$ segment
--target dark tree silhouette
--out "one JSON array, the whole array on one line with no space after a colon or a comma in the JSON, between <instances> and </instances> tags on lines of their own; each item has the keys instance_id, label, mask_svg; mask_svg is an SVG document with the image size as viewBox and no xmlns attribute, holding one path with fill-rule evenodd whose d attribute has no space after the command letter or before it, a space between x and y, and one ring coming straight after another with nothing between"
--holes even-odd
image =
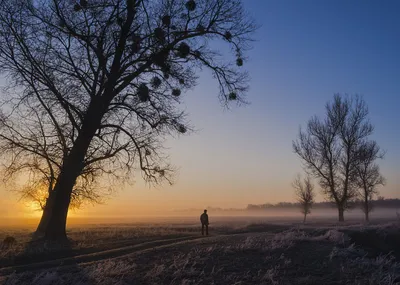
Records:
<instances>
[{"instance_id":1,"label":"dark tree silhouette","mask_svg":"<svg viewBox=\"0 0 400 285\"><path fill-rule=\"evenodd\" d=\"M36 232L48 239L64 239L67 214L72 201L95 200L102 196L95 183L101 177L129 178L138 169L148 183L172 182L173 170L163 153L162 143L167 135L186 133L190 128L179 106L183 92L195 86L197 70L209 69L219 84L219 98L225 106L231 101L243 104L248 81L247 74L241 68L245 59L243 53L249 46L255 26L243 9L240 0L102 0L74 1L66 0L0 1L0 70L7 78L7 86L2 101L0 131L0 151L7 163L6 167L11 177L20 174L41 179L48 186L42 218ZM223 57L219 51L224 43L233 51L232 58Z\"/></svg>"},{"instance_id":2,"label":"dark tree silhouette","mask_svg":"<svg viewBox=\"0 0 400 285\"><path fill-rule=\"evenodd\" d=\"M336 203L338 211L339 221L344 221L344 212L348 207L350 202L357 197L357 185L356 181L358 158L357 151L359 145L366 141L373 132L373 127L368 119L368 109L366 103L361 97L357 96L352 97L336 94L332 102L327 103L326 108L326 118L322 120L316 116L312 117L308 122L306 130L300 129L298 139L292 143L294 151L300 158L306 170L317 179L322 190L329 200Z\"/></svg>"},{"instance_id":3,"label":"dark tree silhouette","mask_svg":"<svg viewBox=\"0 0 400 285\"><path fill-rule=\"evenodd\" d=\"M365 218L368 223L369 219L369 214L373 209L373 205L372 201L375 195L378 195L377 187L380 185L385 185L385 178L381 175L379 167L376 163L376 160L380 158L381 160L384 156L384 154L380 149L379 145L374 141L368 141L360 145L359 150L359 163L357 164L356 171L357 171L356 182L360 192L361 208L365 214Z\"/></svg>"},{"instance_id":4,"label":"dark tree silhouette","mask_svg":"<svg viewBox=\"0 0 400 285\"><path fill-rule=\"evenodd\" d=\"M307 214L310 214L311 212L312 207L314 203L315 194L314 191L314 186L312 182L310 177L308 176L302 181L301 177L299 174L294 180L292 184L292 185L295 190L296 197L297 201L301 207L301 211L304 215L303 223L305 223L306 222Z\"/></svg>"},{"instance_id":5,"label":"dark tree silhouette","mask_svg":"<svg viewBox=\"0 0 400 285\"><path fill-rule=\"evenodd\" d=\"M45 113L40 115L38 111L28 106L24 106L23 113L17 113L19 118L22 122L30 121L25 130L28 138L17 137L16 128L22 129L23 126L17 124L16 121L6 120L0 117L0 124L3 128L3 132L0 133L0 139L5 137L8 133L8 139L0 140L0 150L5 154L13 154L3 157L7 159L3 179L8 185L8 187L19 194L22 200L26 200L35 204L38 210L45 210L46 201L50 194L54 189L55 184L62 158L62 152L58 151L60 148L59 141L47 135L45 130L51 133ZM71 196L70 208L79 208L84 202L97 203L101 203L104 197L111 192L110 187L102 187L96 171L92 168L86 168L85 172L82 172L75 184ZM20 147L15 145L16 142L23 146L31 151L20 152ZM36 153L30 150L39 150L41 155L39 158ZM23 183L15 183L15 181L23 181ZM20 109L14 111L19 112Z\"/></svg>"}]
</instances>

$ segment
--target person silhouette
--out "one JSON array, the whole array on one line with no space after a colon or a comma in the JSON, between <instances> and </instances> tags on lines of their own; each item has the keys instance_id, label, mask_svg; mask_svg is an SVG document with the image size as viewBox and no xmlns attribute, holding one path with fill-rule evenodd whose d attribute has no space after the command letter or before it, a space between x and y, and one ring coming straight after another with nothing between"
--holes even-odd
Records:
<instances>
[{"instance_id":1,"label":"person silhouette","mask_svg":"<svg viewBox=\"0 0 400 285\"><path fill-rule=\"evenodd\" d=\"M200 216L200 220L202 225L202 235L204 235L204 228L206 231L206 235L210 234L208 232L209 219L208 218L207 210L204 210L204 213Z\"/></svg>"}]
</instances>

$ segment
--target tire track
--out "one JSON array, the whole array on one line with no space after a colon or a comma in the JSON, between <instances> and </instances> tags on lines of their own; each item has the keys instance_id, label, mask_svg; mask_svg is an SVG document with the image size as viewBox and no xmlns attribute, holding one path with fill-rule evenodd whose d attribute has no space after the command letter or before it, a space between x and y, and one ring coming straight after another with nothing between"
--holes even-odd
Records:
<instances>
[{"instance_id":1,"label":"tire track","mask_svg":"<svg viewBox=\"0 0 400 285\"><path fill-rule=\"evenodd\" d=\"M85 264L108 259L112 259L125 256L140 251L149 250L188 241L203 239L204 237L195 236L191 237L185 237L170 239L165 239L147 242L145 242L138 244L111 249L93 253L80 255L52 260L7 267L0 268L0 276L4 277L14 273L20 273L30 271L36 271L53 268L60 268L77 266L81 264Z\"/></svg>"}]
</instances>

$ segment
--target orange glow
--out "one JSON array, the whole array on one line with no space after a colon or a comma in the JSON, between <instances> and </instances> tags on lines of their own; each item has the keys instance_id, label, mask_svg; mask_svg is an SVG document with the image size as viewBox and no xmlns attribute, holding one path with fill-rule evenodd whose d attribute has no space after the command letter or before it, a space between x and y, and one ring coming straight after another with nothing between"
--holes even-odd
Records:
<instances>
[{"instance_id":1,"label":"orange glow","mask_svg":"<svg viewBox=\"0 0 400 285\"><path fill-rule=\"evenodd\" d=\"M294 175L289 173L282 178L277 176L275 180L258 176L261 182L255 183L243 176L235 175L223 181L218 177L212 179L211 174L204 180L205 175L198 177L189 177L188 168L182 168L177 184L171 187L165 186L149 189L139 178L136 185L121 187L117 194L106 199L105 204L97 205L85 205L80 209L71 209L68 214L68 225L86 223L103 223L128 221L132 222L136 221L141 222L147 221L152 217L182 217L189 214L197 217L201 213L201 209L210 207L233 208L244 208L249 204L274 203L285 201L291 202L295 199L290 183ZM36 226L40 219L42 213L35 202L19 201L17 195L0 187L0 226L7 224L19 224ZM386 187L382 187L381 194L387 198L398 197L397 190L400 184L394 182ZM319 193L317 199L322 202L323 198ZM181 211L181 210L193 209L193 211ZM216 214L210 211L211 217Z\"/></svg>"},{"instance_id":2,"label":"orange glow","mask_svg":"<svg viewBox=\"0 0 400 285\"><path fill-rule=\"evenodd\" d=\"M42 215L42 211L38 205L37 203L33 202L25 202L23 208L23 210L25 214L24 216L26 217L30 217L34 218L39 217Z\"/></svg>"}]
</instances>

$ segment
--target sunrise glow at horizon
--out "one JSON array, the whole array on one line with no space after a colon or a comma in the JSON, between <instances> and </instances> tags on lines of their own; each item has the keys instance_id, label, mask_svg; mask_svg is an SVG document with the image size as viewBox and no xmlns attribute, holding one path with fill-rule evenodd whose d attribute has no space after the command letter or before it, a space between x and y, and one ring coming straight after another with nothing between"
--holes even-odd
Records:
<instances>
[{"instance_id":1,"label":"sunrise glow at horizon","mask_svg":"<svg viewBox=\"0 0 400 285\"><path fill-rule=\"evenodd\" d=\"M373 137L386 152L385 160L379 161L382 173L387 178L387 185L379 188L380 195L389 198L400 198L400 134L397 127L400 122L400 81L397 77L400 73L400 19L398 15L400 2L394 1L299 1L289 0L285 1L245 0L243 5L260 26L254 36L253 48L248 52L244 67L249 72L251 79L248 97L249 105L224 109L218 101L218 85L209 73L202 73L197 86L185 95L183 109L187 111L189 120L196 130L192 134L167 139L165 153L169 155L171 163L179 169L174 186L164 184L156 188L149 188L143 181L139 172L135 172L134 184L122 187L102 205L88 205L80 210L70 211L70 217L86 217L158 215L178 209L202 209L206 207L243 208L248 204L276 203L283 201L294 202L294 194L291 182L297 173L303 173L301 163L292 150L292 141L296 138L300 126L304 126L309 118L314 115L324 116L324 105L332 99L335 93L362 95L369 107L371 123L376 127ZM19 202L17 195L0 186L0 218L39 218L40 214L32 204ZM323 201L324 197L318 193L318 200Z\"/></svg>"}]
</instances>

